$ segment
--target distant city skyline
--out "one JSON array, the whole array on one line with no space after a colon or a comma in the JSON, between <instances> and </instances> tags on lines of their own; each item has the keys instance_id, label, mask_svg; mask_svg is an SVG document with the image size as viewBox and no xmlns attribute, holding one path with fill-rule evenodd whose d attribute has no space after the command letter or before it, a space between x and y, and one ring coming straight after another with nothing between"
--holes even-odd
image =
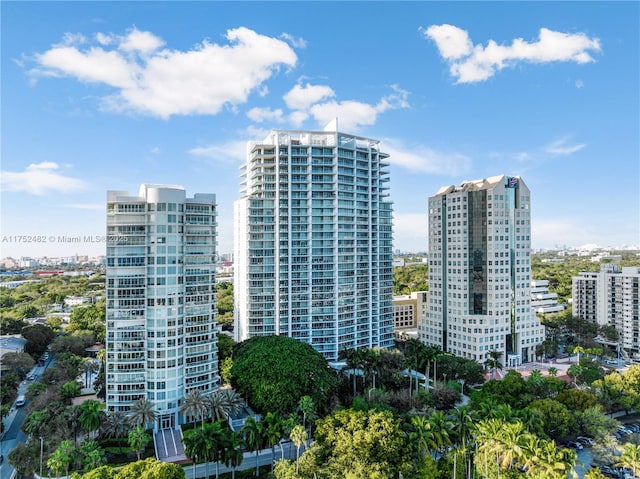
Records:
<instances>
[{"instance_id":1,"label":"distant city skyline","mask_svg":"<svg viewBox=\"0 0 640 479\"><path fill-rule=\"evenodd\" d=\"M2 143L0 257L105 255L105 191L112 189L134 191L140 183L178 184L192 192L215 192L218 204L218 252L233 252L233 202L239 198L240 174L248 140L266 136L270 129L318 130L336 116L342 132L380 139L380 149L391 156L390 197L394 204L394 251L413 252L428 251L427 200L442 186L502 174L527 177L533 207L531 241L533 249L591 244L605 247L640 246L639 175L640 131L638 2L228 2L2 2Z\"/></svg>"}]
</instances>

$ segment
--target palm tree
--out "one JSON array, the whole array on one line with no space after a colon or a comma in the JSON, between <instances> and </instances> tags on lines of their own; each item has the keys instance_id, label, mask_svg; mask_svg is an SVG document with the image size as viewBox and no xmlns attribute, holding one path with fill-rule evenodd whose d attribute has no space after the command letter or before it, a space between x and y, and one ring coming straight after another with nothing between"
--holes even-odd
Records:
<instances>
[{"instance_id":1,"label":"palm tree","mask_svg":"<svg viewBox=\"0 0 640 479\"><path fill-rule=\"evenodd\" d=\"M155 404L145 398L140 398L130 406L129 415L129 423L135 426L139 425L146 428L148 424L154 422L156 419L158 414L155 408Z\"/></svg>"},{"instance_id":2,"label":"palm tree","mask_svg":"<svg viewBox=\"0 0 640 479\"><path fill-rule=\"evenodd\" d=\"M221 421L215 421L217 422L207 424L204 430L206 439L208 446L208 458L216 462L216 479L219 477L219 463L224 459L228 441L228 433L230 430L224 428Z\"/></svg>"},{"instance_id":3,"label":"palm tree","mask_svg":"<svg viewBox=\"0 0 640 479\"><path fill-rule=\"evenodd\" d=\"M310 422L314 420L316 415L316 407L315 403L311 397L307 395L301 397L298 403L298 407L303 415L303 426L306 430L306 422L308 418Z\"/></svg>"},{"instance_id":4,"label":"palm tree","mask_svg":"<svg viewBox=\"0 0 640 479\"><path fill-rule=\"evenodd\" d=\"M200 458L206 461L206 475L208 479L208 453L209 445L207 436L203 428L196 428L185 431L183 438L183 442L185 450L185 454L192 460L193 466L195 469L198 458Z\"/></svg>"},{"instance_id":5,"label":"palm tree","mask_svg":"<svg viewBox=\"0 0 640 479\"><path fill-rule=\"evenodd\" d=\"M185 394L180 408L180 412L187 417L192 417L196 420L200 417L202 420L202 427L204 424L204 419L207 409L207 400L201 390L193 389Z\"/></svg>"},{"instance_id":6,"label":"palm tree","mask_svg":"<svg viewBox=\"0 0 640 479\"><path fill-rule=\"evenodd\" d=\"M264 418L263 425L265 434L264 437L268 446L271 447L272 453L272 459L271 463L273 472L273 466L275 459L275 447L279 442L283 435L283 424L279 416L269 411Z\"/></svg>"},{"instance_id":7,"label":"palm tree","mask_svg":"<svg viewBox=\"0 0 640 479\"><path fill-rule=\"evenodd\" d=\"M421 455L426 455L428 454L435 455L438 445L432 433L432 427L429 421L429 419L424 416L413 416L410 421L412 430L409 435L410 443L415 444L418 450Z\"/></svg>"},{"instance_id":8,"label":"palm tree","mask_svg":"<svg viewBox=\"0 0 640 479\"><path fill-rule=\"evenodd\" d=\"M137 425L129 432L128 437L128 441L131 448L135 450L138 460L140 460L143 453L146 447L152 439L143 426Z\"/></svg>"},{"instance_id":9,"label":"palm tree","mask_svg":"<svg viewBox=\"0 0 640 479\"><path fill-rule=\"evenodd\" d=\"M102 402L95 400L88 400L79 405L79 412L78 420L83 429L90 435L99 428L102 421L104 405Z\"/></svg>"},{"instance_id":10,"label":"palm tree","mask_svg":"<svg viewBox=\"0 0 640 479\"><path fill-rule=\"evenodd\" d=\"M574 467L577 456L575 452L567 448L557 448L554 442L542 439L533 434L525 434L523 438L525 454L524 465L528 474L537 479L565 479L568 477L576 478L578 477Z\"/></svg>"},{"instance_id":11,"label":"palm tree","mask_svg":"<svg viewBox=\"0 0 640 479\"><path fill-rule=\"evenodd\" d=\"M250 450L255 451L256 457L256 478L259 474L259 468L258 457L259 451L263 446L265 441L264 438L264 429L262 424L253 417L248 417L245 421L244 425L242 428L242 432L244 436L244 440Z\"/></svg>"},{"instance_id":12,"label":"palm tree","mask_svg":"<svg viewBox=\"0 0 640 479\"><path fill-rule=\"evenodd\" d=\"M488 358L485 362L485 366L490 369L491 373L491 378L494 379L496 378L496 371L503 368L503 364L499 361L503 354L501 351L493 350L488 352Z\"/></svg>"},{"instance_id":13,"label":"palm tree","mask_svg":"<svg viewBox=\"0 0 640 479\"><path fill-rule=\"evenodd\" d=\"M454 437L453 437L455 444L465 447L471 437L474 427L474 422L476 418L475 412L467 405L464 405L458 408L455 408L449 419L453 425Z\"/></svg>"},{"instance_id":14,"label":"palm tree","mask_svg":"<svg viewBox=\"0 0 640 479\"><path fill-rule=\"evenodd\" d=\"M104 437L111 438L120 439L126 436L130 429L126 414L120 411L111 411L106 415L106 419L103 423L102 433ZM120 441L121 449L122 453L122 444Z\"/></svg>"},{"instance_id":15,"label":"palm tree","mask_svg":"<svg viewBox=\"0 0 640 479\"><path fill-rule=\"evenodd\" d=\"M634 476L638 476L638 471L640 471L640 445L631 443L624 443L620 448L621 455L617 459L617 464L622 467L630 468L633 472Z\"/></svg>"},{"instance_id":16,"label":"palm tree","mask_svg":"<svg viewBox=\"0 0 640 479\"><path fill-rule=\"evenodd\" d=\"M556 377L558 372L558 369L555 367L552 366L548 368L548 372L549 376L554 377Z\"/></svg>"},{"instance_id":17,"label":"palm tree","mask_svg":"<svg viewBox=\"0 0 640 479\"><path fill-rule=\"evenodd\" d=\"M49 457L47 461L47 466L59 477L60 473L65 472L65 476L69 476L69 468L75 458L76 451L73 442L68 440L63 440L60 445Z\"/></svg>"},{"instance_id":18,"label":"palm tree","mask_svg":"<svg viewBox=\"0 0 640 479\"><path fill-rule=\"evenodd\" d=\"M418 369L424 355L423 351L426 347L419 339L411 338L404 343L405 363L409 370L409 395L411 396L412 393L413 371ZM416 377L416 389L417 391L418 382Z\"/></svg>"},{"instance_id":19,"label":"palm tree","mask_svg":"<svg viewBox=\"0 0 640 479\"><path fill-rule=\"evenodd\" d=\"M346 364L346 368L352 372L348 373L353 377L353 395L355 398L356 392L356 383L355 366L355 362L354 364L356 350L350 348L348 349L344 349L339 351L338 358L341 360L345 360Z\"/></svg>"},{"instance_id":20,"label":"palm tree","mask_svg":"<svg viewBox=\"0 0 640 479\"><path fill-rule=\"evenodd\" d=\"M240 438L238 434L231 430L227 437L228 442L225 451L223 460L225 465L232 468L232 479L235 479L235 472L237 467L240 466L243 460L243 453L240 442Z\"/></svg>"},{"instance_id":21,"label":"palm tree","mask_svg":"<svg viewBox=\"0 0 640 479\"><path fill-rule=\"evenodd\" d=\"M240 394L233 389L228 388L216 391L210 394L206 399L206 406L209 413L213 420L215 421L223 419L227 419L229 415L242 410L245 404L245 403Z\"/></svg>"},{"instance_id":22,"label":"palm tree","mask_svg":"<svg viewBox=\"0 0 640 479\"><path fill-rule=\"evenodd\" d=\"M299 460L299 453L300 447L304 442L305 444L308 437L305 427L300 425L297 425L292 428L290 435L290 439L296 446L296 474L298 474Z\"/></svg>"},{"instance_id":23,"label":"palm tree","mask_svg":"<svg viewBox=\"0 0 640 479\"><path fill-rule=\"evenodd\" d=\"M442 452L447 446L451 445L451 439L448 432L452 429L452 423L442 411L435 411L429 419L429 423L432 437L433 437L433 443L438 451Z\"/></svg>"}]
</instances>

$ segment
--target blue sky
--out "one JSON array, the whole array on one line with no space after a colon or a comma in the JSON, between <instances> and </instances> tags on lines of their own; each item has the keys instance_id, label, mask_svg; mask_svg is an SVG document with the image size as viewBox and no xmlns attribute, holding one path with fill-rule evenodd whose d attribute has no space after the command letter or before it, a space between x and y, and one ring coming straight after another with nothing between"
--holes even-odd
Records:
<instances>
[{"instance_id":1,"label":"blue sky","mask_svg":"<svg viewBox=\"0 0 640 479\"><path fill-rule=\"evenodd\" d=\"M597 245L604 246L639 245L640 45L639 2L25 2L1 2L2 165L1 256L104 254L104 244L84 242L84 237L104 235L106 189L137 191L141 182L181 184L191 193L216 193L219 211L219 253L232 252L232 213L246 141L263 139L270 129L319 129L338 116L340 130L381 140L381 149L391 154L391 198L394 203L394 247L403 251L427 250L427 199L443 186L500 174L521 175L532 192L532 247ZM17 235L45 236L47 243L17 243ZM57 241L61 235L83 237L79 245Z\"/></svg>"}]
</instances>

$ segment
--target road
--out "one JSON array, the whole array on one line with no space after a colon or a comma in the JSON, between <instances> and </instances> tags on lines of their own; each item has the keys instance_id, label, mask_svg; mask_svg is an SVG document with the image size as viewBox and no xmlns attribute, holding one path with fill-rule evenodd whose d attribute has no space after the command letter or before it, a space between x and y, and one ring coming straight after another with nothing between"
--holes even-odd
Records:
<instances>
[{"instance_id":1,"label":"road","mask_svg":"<svg viewBox=\"0 0 640 479\"><path fill-rule=\"evenodd\" d=\"M22 432L21 428L26 416L26 406L18 408L13 406L8 416L3 419L5 427L5 432L0 443L0 454L2 454L4 459L0 467L0 479L9 479L13 477L14 469L8 462L8 455L17 445L26 443L27 435ZM28 386L39 379L45 370L51 363L53 359L49 359L44 366L35 366L30 372L35 375L34 381L23 381L19 386L18 391L18 395L26 393Z\"/></svg>"}]
</instances>

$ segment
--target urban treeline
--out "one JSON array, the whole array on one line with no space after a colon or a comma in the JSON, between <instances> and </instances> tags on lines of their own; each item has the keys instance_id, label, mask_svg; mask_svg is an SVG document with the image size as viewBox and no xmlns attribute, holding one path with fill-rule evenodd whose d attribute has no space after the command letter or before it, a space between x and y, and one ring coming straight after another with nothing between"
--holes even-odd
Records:
<instances>
[{"instance_id":1,"label":"urban treeline","mask_svg":"<svg viewBox=\"0 0 640 479\"><path fill-rule=\"evenodd\" d=\"M346 365L341 372L334 372L311 347L285 337L255 338L236 346L227 334L219 334L219 358L224 385L214 397L186 397L181 411L195 420L184 428L185 450L189 459L226 464L235 471L242 461L242 452L270 448L276 466L259 467L258 463L237 473L239 477L314 478L362 477L505 478L566 478L576 466L576 451L560 445L581 435L592 439L594 461L613 467L626 467L635 474L640 468L640 448L630 435L616 443L619 422L609 416L614 412L631 412L640 407L640 366L632 366L622 373L601 367L609 352L592 341L598 333L614 339L615 331L601 329L571 316L571 309L542 319L550 334L537 353L540 358L557 356L560 347L578 354L567 371L569 380L560 379L552 366L547 373L535 370L527 377L512 369L499 381L492 379L505 360L497 353L485 364L458 358L414 340L398 342L394 350L367 349L341 352ZM7 458L20 474L30 475L41 470L54 476L75 472L84 479L142 477L149 469L167 478L184 478L184 469L142 457L153 455L151 434L145 429L157 414L150 401L141 401L127 414L105 412L101 400L89 400L76 407L70 401L81 393L82 378L97 373L93 386L99 397L104 395L104 368L87 357L86 347L104 340L104 300L99 298L105 276L97 275L87 278L54 277L38 283L27 283L14 289L0 288L0 326L3 334L22 334L27 341L25 353L5 353L1 390L1 415L8 414L19 384L48 349L56 362L28 387L27 417L22 429L31 436L27 444L16 447ZM544 256L533 256L533 278L547 280L563 301L571 296L571 277L579 271L597 271L600 265L584 258L569 257L561 264L543 262ZM394 269L395 291L400 294L428 288L426 264L409 265ZM74 308L65 327L55 316L42 324L29 324L29 319L45 316L52 304L62 304L66 296L93 296L94 302ZM218 317L224 331L233 328L233 288L229 282L218 285ZM226 417L245 401L261 415L261 422L250 418L239 433L230 430ZM296 452L294 460L277 460L283 438L291 440ZM639 265L638 256L624 254L622 265ZM420 387L418 378L426 376L433 387ZM596 467L586 477L604 477ZM104 367L104 352L96 358ZM124 469L111 467L128 463Z\"/></svg>"}]
</instances>

